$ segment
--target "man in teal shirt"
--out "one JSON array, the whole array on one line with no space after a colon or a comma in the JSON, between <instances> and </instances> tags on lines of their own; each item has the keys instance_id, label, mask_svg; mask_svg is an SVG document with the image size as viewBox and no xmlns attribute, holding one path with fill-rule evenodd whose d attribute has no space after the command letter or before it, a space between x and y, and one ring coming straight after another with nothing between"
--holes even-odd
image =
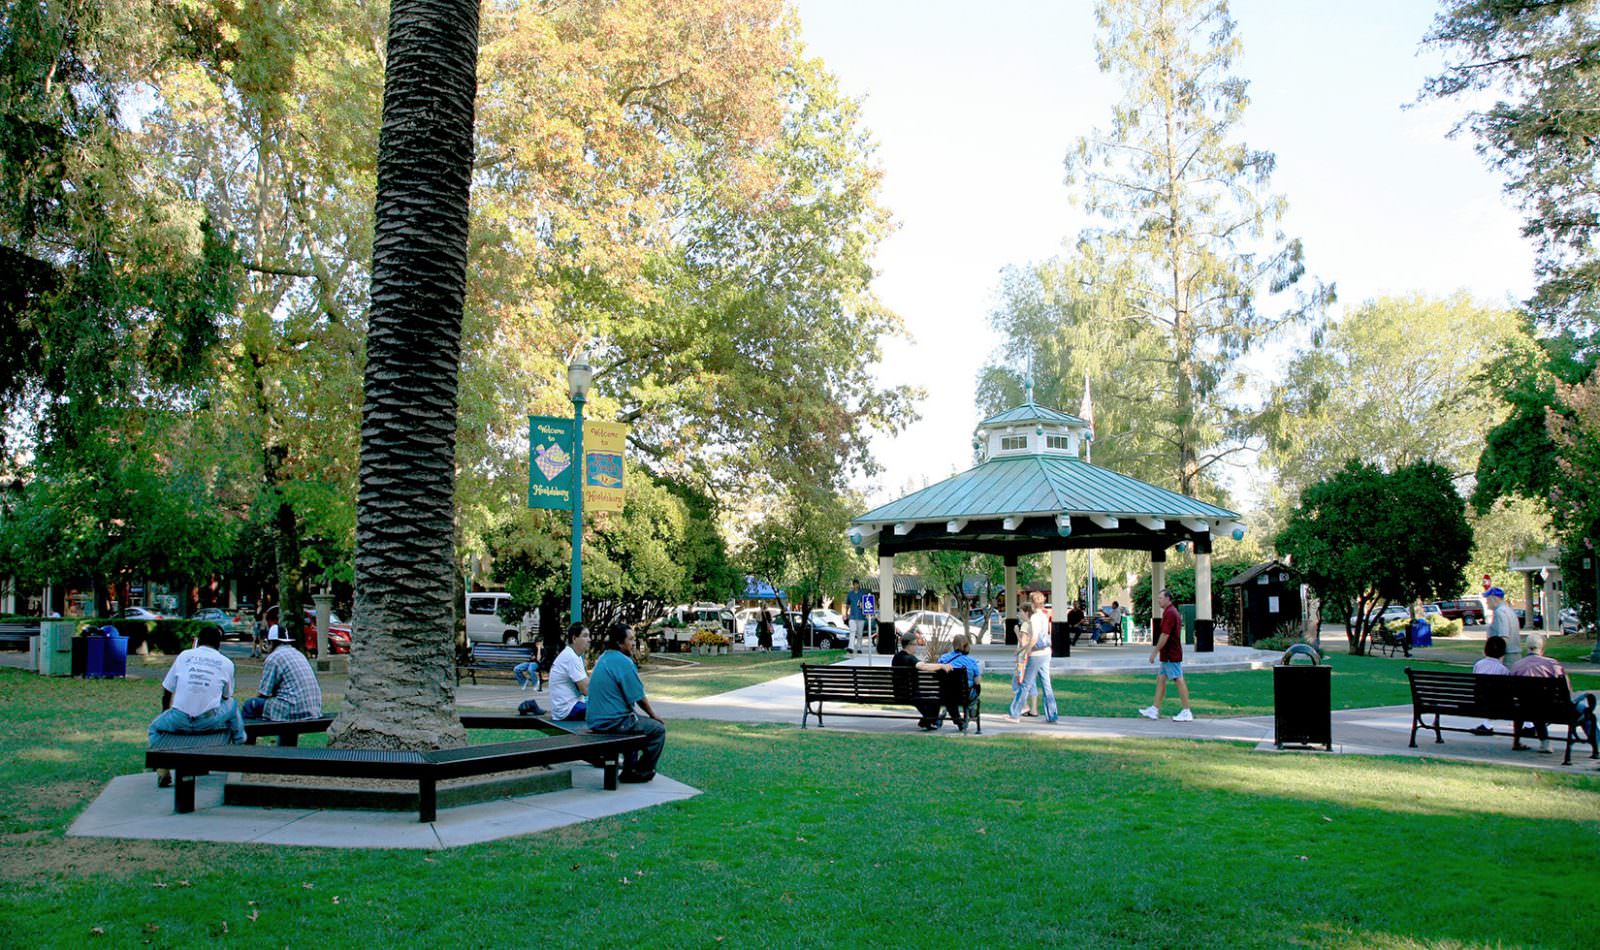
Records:
<instances>
[{"instance_id":1,"label":"man in teal shirt","mask_svg":"<svg viewBox=\"0 0 1600 950\"><path fill-rule=\"evenodd\" d=\"M655 778L655 768L664 746L665 726L647 699L633 658L635 636L628 624L616 623L607 630L603 652L590 675L586 717L588 728L595 733L647 736L644 750L626 754L620 782L645 783ZM642 718L635 713L635 705L646 715Z\"/></svg>"}]
</instances>

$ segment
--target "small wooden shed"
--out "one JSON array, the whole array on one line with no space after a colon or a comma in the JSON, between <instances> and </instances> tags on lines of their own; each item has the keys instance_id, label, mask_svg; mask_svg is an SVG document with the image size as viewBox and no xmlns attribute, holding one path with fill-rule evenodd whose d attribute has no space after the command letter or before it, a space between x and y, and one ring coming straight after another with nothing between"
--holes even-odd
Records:
<instances>
[{"instance_id":1,"label":"small wooden shed","mask_svg":"<svg viewBox=\"0 0 1600 950\"><path fill-rule=\"evenodd\" d=\"M1284 562L1274 559L1251 567L1226 582L1225 586L1238 588L1240 616L1235 620L1240 624L1245 645L1272 636L1285 624L1302 621L1303 607L1300 597L1300 580L1297 572Z\"/></svg>"}]
</instances>

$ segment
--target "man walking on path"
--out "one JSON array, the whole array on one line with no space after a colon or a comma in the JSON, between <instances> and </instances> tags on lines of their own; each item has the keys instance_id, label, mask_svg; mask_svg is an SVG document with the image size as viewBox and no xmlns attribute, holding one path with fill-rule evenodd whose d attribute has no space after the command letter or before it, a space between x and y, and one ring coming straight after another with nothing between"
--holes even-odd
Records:
<instances>
[{"instance_id":1,"label":"man walking on path","mask_svg":"<svg viewBox=\"0 0 1600 950\"><path fill-rule=\"evenodd\" d=\"M861 588L859 579L853 579L851 588L846 597L849 629L849 653L854 654L860 652L866 626L866 617L863 607L864 593Z\"/></svg>"},{"instance_id":2,"label":"man walking on path","mask_svg":"<svg viewBox=\"0 0 1600 950\"><path fill-rule=\"evenodd\" d=\"M1190 699L1182 669L1182 619L1169 590L1161 590L1159 598L1163 611L1159 634L1148 661L1153 664L1160 660L1160 666L1153 705L1140 710L1140 715L1153 720L1159 719L1168 679L1176 683L1182 708L1172 719L1179 722L1192 721L1194 717L1190 708Z\"/></svg>"},{"instance_id":3,"label":"man walking on path","mask_svg":"<svg viewBox=\"0 0 1600 950\"><path fill-rule=\"evenodd\" d=\"M1522 654L1522 645L1519 624L1512 608L1505 603L1505 595L1502 588L1492 587L1485 593L1485 601L1490 614L1487 633L1489 637L1499 636L1506 641L1506 653L1513 661Z\"/></svg>"}]
</instances>

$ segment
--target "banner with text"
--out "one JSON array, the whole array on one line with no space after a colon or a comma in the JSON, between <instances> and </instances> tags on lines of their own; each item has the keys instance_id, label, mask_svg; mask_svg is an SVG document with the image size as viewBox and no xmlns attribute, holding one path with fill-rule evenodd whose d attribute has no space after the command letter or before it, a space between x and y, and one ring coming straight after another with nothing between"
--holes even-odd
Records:
<instances>
[{"instance_id":1,"label":"banner with text","mask_svg":"<svg viewBox=\"0 0 1600 950\"><path fill-rule=\"evenodd\" d=\"M572 456L573 444L573 422L571 418L529 416L530 466L528 508L571 510L574 461Z\"/></svg>"},{"instance_id":2,"label":"banner with text","mask_svg":"<svg viewBox=\"0 0 1600 950\"><path fill-rule=\"evenodd\" d=\"M625 424L586 421L584 425L583 446L585 469L583 504L586 511L622 512L625 500L623 455L628 428Z\"/></svg>"}]
</instances>

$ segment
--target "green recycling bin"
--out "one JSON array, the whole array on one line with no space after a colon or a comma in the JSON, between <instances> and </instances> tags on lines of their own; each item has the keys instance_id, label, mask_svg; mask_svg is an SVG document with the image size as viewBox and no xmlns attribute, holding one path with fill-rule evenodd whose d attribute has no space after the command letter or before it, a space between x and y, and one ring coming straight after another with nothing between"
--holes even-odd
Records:
<instances>
[{"instance_id":1,"label":"green recycling bin","mask_svg":"<svg viewBox=\"0 0 1600 950\"><path fill-rule=\"evenodd\" d=\"M1128 644L1133 642L1134 620L1130 612L1124 612L1121 618L1120 624L1121 628L1121 640L1123 644Z\"/></svg>"},{"instance_id":2,"label":"green recycling bin","mask_svg":"<svg viewBox=\"0 0 1600 950\"><path fill-rule=\"evenodd\" d=\"M74 620L46 620L41 622L39 643L38 672L43 675L52 676L69 676L72 672L72 645L74 630Z\"/></svg>"},{"instance_id":3,"label":"green recycling bin","mask_svg":"<svg viewBox=\"0 0 1600 950\"><path fill-rule=\"evenodd\" d=\"M1195 630L1196 608L1194 604L1183 604L1178 607L1182 619L1184 634L1184 644L1195 644Z\"/></svg>"}]
</instances>

